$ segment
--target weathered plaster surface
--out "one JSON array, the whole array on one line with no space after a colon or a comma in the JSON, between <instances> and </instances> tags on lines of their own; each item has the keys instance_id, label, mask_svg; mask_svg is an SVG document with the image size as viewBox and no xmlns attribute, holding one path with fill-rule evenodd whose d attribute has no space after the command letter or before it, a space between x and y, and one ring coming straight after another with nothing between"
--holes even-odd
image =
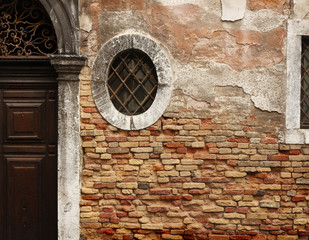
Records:
<instances>
[{"instance_id":1,"label":"weathered plaster surface","mask_svg":"<svg viewBox=\"0 0 309 240\"><path fill-rule=\"evenodd\" d=\"M306 0L294 0L294 18L299 19L308 18L309 16L309 2Z\"/></svg>"},{"instance_id":2,"label":"weathered plaster surface","mask_svg":"<svg viewBox=\"0 0 309 240\"><path fill-rule=\"evenodd\" d=\"M211 104L214 99L214 87L229 85L241 87L251 98L256 107L268 111L284 112L284 97L281 86L285 86L285 40L286 34L285 25L289 4L284 0L265 1L248 1L244 17L240 21L230 22L221 20L221 1L198 1L192 2L184 1L178 2L177 1L137 1L133 3L127 3L114 1L103 4L99 2L88 6L84 3L83 11L89 11L92 20L93 28L92 32L85 36L85 51L95 57L98 50L95 46L101 46L116 35L126 32L134 31L151 36L159 42L166 46L171 55L173 69L176 75L175 87L187 94L192 95L192 98L204 100ZM90 66L94 58L90 57ZM238 5L234 2L230 7ZM93 53L88 51L93 47ZM86 45L91 44L90 49Z\"/></svg>"},{"instance_id":3,"label":"weathered plaster surface","mask_svg":"<svg viewBox=\"0 0 309 240\"><path fill-rule=\"evenodd\" d=\"M257 107L263 110L281 112L285 111L282 103L285 99L282 93L282 83L285 78L284 65L277 65L268 69L262 68L257 71L247 70L240 72L231 70L227 65L213 62L209 62L208 68L197 68L191 65L178 65L176 71L176 80L174 84L175 89L180 89L187 95L189 95L196 99L205 101L211 104L215 102L214 100L216 96L215 91L216 86L237 86L243 88L245 93L249 94L256 107Z\"/></svg>"},{"instance_id":4,"label":"weathered plaster surface","mask_svg":"<svg viewBox=\"0 0 309 240\"><path fill-rule=\"evenodd\" d=\"M222 6L222 14L221 19L225 21L234 21L242 19L244 16L246 8L246 0L221 0Z\"/></svg>"}]
</instances>

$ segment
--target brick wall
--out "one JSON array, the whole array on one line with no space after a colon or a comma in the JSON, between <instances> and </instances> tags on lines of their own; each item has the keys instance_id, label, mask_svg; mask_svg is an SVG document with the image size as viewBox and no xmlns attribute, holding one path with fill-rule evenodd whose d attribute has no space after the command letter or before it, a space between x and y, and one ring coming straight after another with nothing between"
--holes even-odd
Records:
<instances>
[{"instance_id":1,"label":"brick wall","mask_svg":"<svg viewBox=\"0 0 309 240\"><path fill-rule=\"evenodd\" d=\"M82 12L91 19L91 31L82 32L81 52L87 55L89 60L81 75L81 134L84 157L82 174L81 231L83 239L194 239L225 240L256 239L284 240L309 239L309 145L283 145L285 118L284 110L285 76L285 44L286 22L292 9L288 1L247 1L247 13L249 19L234 23L223 23L220 19L220 1L195 1L200 4L188 4L168 6L150 1L133 1L126 3L122 1L92 1L88 6L85 1L81 4ZM135 131L119 130L105 121L95 106L91 91L92 64L100 46L110 38L123 31L132 28L150 35L166 46L170 51L172 66L175 73L174 92L167 111L156 123L146 129ZM264 14L269 17L270 21L262 21ZM202 8L202 3L208 7Z\"/></svg>"},{"instance_id":2,"label":"brick wall","mask_svg":"<svg viewBox=\"0 0 309 240\"><path fill-rule=\"evenodd\" d=\"M286 145L278 143L278 133L282 130L283 116L279 114L260 111L253 108L237 108L234 102L229 111L218 112L208 118L191 117L193 113L198 116L206 113L181 108L178 112L168 112L158 122L146 129L138 131L125 131L119 130L105 122L94 107L89 90L90 81L82 81L82 134L84 155L82 196L81 205L81 221L82 233L90 239L235 239L309 239L309 210L308 205L309 197L309 147L300 145ZM229 92L228 96L224 96L225 102L231 102L236 93L232 94L233 89L229 88L224 92ZM176 93L173 99L179 98Z\"/></svg>"}]
</instances>

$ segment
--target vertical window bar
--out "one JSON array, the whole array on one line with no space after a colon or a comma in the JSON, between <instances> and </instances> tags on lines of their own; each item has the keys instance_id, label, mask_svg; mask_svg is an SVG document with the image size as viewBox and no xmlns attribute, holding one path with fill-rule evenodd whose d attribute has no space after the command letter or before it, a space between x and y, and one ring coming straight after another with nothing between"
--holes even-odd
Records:
<instances>
[{"instance_id":1,"label":"vertical window bar","mask_svg":"<svg viewBox=\"0 0 309 240\"><path fill-rule=\"evenodd\" d=\"M305 36L307 37L302 37L302 45L301 66L301 124L300 124L302 129L306 128L307 130L309 127L309 37Z\"/></svg>"}]
</instances>

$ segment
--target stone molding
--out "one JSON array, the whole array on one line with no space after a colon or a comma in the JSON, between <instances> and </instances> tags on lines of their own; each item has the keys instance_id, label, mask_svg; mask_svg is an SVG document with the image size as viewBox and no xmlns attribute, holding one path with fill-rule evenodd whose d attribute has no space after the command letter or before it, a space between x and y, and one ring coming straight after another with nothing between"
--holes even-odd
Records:
<instances>
[{"instance_id":1,"label":"stone molding","mask_svg":"<svg viewBox=\"0 0 309 240\"><path fill-rule=\"evenodd\" d=\"M80 232L79 228L80 222L80 208L79 204L80 200L80 179L81 153L80 126L79 101L79 74L85 63L86 58L84 56L68 55L50 55L51 62L58 74L58 160L58 239L68 240L71 239L79 239Z\"/></svg>"},{"instance_id":2,"label":"stone molding","mask_svg":"<svg viewBox=\"0 0 309 240\"><path fill-rule=\"evenodd\" d=\"M57 80L60 81L79 81L79 75L82 68L85 64L86 57L85 56L71 55L50 55L51 64L53 65L58 74Z\"/></svg>"},{"instance_id":3,"label":"stone molding","mask_svg":"<svg viewBox=\"0 0 309 240\"><path fill-rule=\"evenodd\" d=\"M77 3L69 5L74 9L68 9L67 2L69 1L57 0L39 0L44 7L48 14L53 24L57 37L58 46L58 50L60 54L74 54L78 52L77 30L76 30L78 22L75 18L73 14L77 14L75 9L77 9Z\"/></svg>"},{"instance_id":4,"label":"stone molding","mask_svg":"<svg viewBox=\"0 0 309 240\"><path fill-rule=\"evenodd\" d=\"M117 127L124 130L136 130L145 128L156 122L163 114L169 103L172 91L172 72L168 58L168 56L162 46L149 38L138 34L126 34L115 37L102 46L95 61L93 69L92 87L93 97L99 111L108 122ZM150 108L145 112L139 115L129 116L119 112L114 106L111 101L107 87L107 78L110 65L115 56L121 52L129 49L137 49L142 51L148 55L156 68L158 79L158 85L156 97Z\"/></svg>"}]
</instances>

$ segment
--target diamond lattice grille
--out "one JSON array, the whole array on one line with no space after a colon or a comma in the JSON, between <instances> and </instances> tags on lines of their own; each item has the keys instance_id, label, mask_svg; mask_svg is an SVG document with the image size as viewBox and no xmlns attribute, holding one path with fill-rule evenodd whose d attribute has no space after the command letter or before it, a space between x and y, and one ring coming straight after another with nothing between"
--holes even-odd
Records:
<instances>
[{"instance_id":1,"label":"diamond lattice grille","mask_svg":"<svg viewBox=\"0 0 309 240\"><path fill-rule=\"evenodd\" d=\"M125 51L116 56L111 65L108 78L107 84L111 100L116 109L124 114L132 116L140 114L146 111L154 101L157 90L158 82L155 67L150 58L144 53L138 50L132 49L131 50Z\"/></svg>"},{"instance_id":2,"label":"diamond lattice grille","mask_svg":"<svg viewBox=\"0 0 309 240\"><path fill-rule=\"evenodd\" d=\"M309 38L305 36L302 40L302 60L301 58L302 66L301 89L301 128L309 128Z\"/></svg>"}]
</instances>

